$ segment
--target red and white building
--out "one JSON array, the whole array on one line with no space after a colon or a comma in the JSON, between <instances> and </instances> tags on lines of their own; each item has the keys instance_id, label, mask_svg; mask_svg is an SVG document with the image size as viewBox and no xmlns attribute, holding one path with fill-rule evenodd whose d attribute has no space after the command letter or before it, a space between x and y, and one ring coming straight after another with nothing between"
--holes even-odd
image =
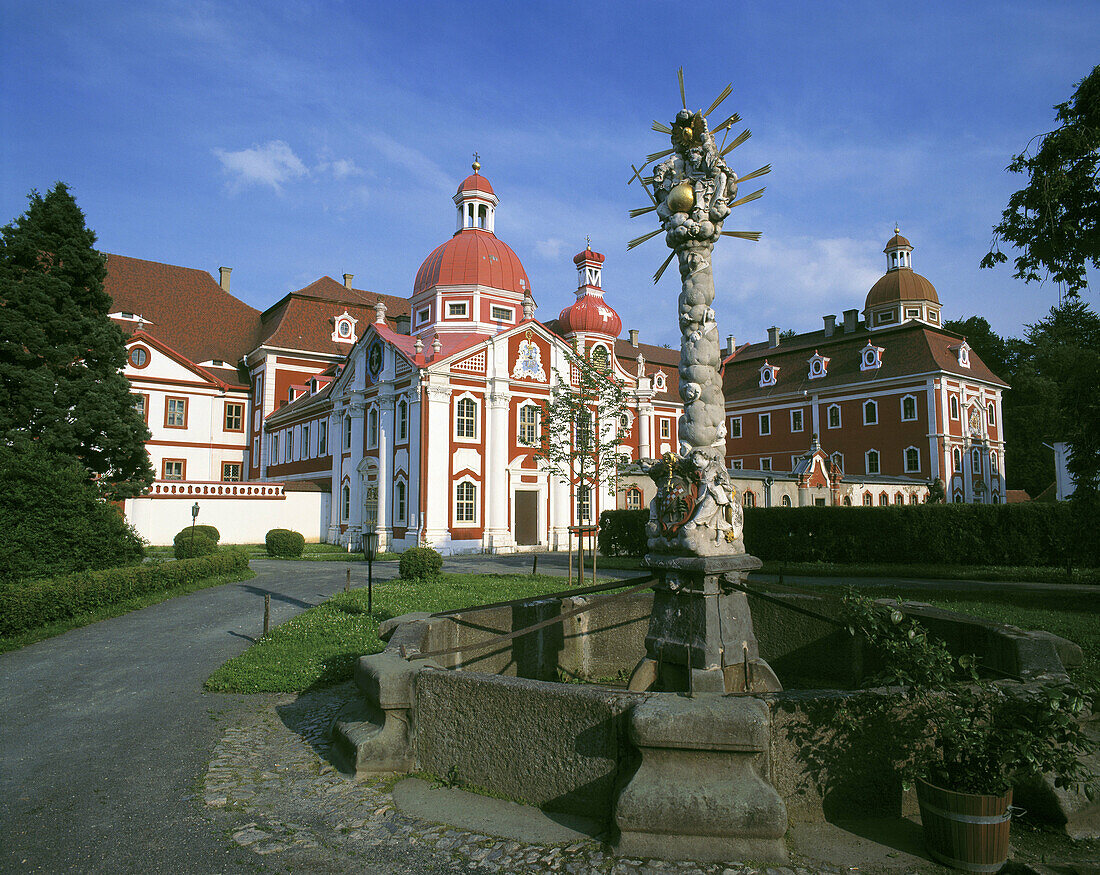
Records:
<instances>
[{"instance_id":1,"label":"red and white building","mask_svg":"<svg viewBox=\"0 0 1100 875\"><path fill-rule=\"evenodd\" d=\"M866 295L861 321L857 309L846 310L839 325L835 316L825 316L823 329L780 340L778 329L770 329L768 341L728 350L724 374L728 462L736 477L787 482L811 452L828 459L827 485L821 486L812 503L877 505L915 499L930 481L943 480L948 501L986 503L1005 502L1004 441L1001 400L1007 384L991 372L960 336L941 328L941 304L933 284L911 269L912 245L896 231L886 246L887 270Z\"/></svg>"}]
</instances>

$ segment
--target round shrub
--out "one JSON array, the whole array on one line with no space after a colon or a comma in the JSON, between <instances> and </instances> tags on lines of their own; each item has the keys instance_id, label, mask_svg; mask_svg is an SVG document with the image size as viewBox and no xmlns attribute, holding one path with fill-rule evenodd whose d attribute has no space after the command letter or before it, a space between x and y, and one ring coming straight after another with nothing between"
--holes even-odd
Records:
<instances>
[{"instance_id":1,"label":"round shrub","mask_svg":"<svg viewBox=\"0 0 1100 875\"><path fill-rule=\"evenodd\" d=\"M297 557L302 555L304 548L305 540L302 534L286 529L273 529L267 532L265 539L266 550L269 556L284 557Z\"/></svg>"},{"instance_id":2,"label":"round shrub","mask_svg":"<svg viewBox=\"0 0 1100 875\"><path fill-rule=\"evenodd\" d=\"M216 543L220 543L220 533L216 527L209 525L195 525L193 528L196 534L202 532ZM174 543L176 543L185 537L189 537L193 527L188 526L177 534L174 538Z\"/></svg>"},{"instance_id":3,"label":"round shrub","mask_svg":"<svg viewBox=\"0 0 1100 875\"><path fill-rule=\"evenodd\" d=\"M402 553L399 562L399 576L403 579L410 580L435 578L440 573L443 560L441 554L431 548L423 547L414 547L406 550Z\"/></svg>"},{"instance_id":4,"label":"round shrub","mask_svg":"<svg viewBox=\"0 0 1100 875\"><path fill-rule=\"evenodd\" d=\"M196 528L193 538L188 534L185 538L182 533L175 539L175 559L186 559L199 557L211 554L217 551L217 542L204 532L199 532Z\"/></svg>"}]
</instances>

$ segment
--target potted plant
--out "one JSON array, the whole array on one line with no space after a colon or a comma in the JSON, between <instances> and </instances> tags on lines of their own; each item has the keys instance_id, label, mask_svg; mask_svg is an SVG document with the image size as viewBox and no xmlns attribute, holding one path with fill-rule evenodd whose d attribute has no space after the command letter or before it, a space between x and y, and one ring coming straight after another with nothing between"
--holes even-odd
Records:
<instances>
[{"instance_id":1,"label":"potted plant","mask_svg":"<svg viewBox=\"0 0 1100 875\"><path fill-rule=\"evenodd\" d=\"M1054 773L1057 786L1082 785L1090 793L1089 775L1080 758L1093 747L1081 724L1092 708L1091 697L1073 684L1033 684L980 678L978 661L972 656L954 657L943 642L931 638L925 629L898 609L849 593L844 600L849 632L862 638L873 667L866 686L891 685L903 687L901 704L878 697L866 701L862 709L889 710L890 740L899 747L894 757L899 774L915 782L926 842L933 857L946 865L974 872L996 872L1007 859L1013 781L1035 774ZM857 708L846 716L857 720L868 715Z\"/></svg>"}]
</instances>

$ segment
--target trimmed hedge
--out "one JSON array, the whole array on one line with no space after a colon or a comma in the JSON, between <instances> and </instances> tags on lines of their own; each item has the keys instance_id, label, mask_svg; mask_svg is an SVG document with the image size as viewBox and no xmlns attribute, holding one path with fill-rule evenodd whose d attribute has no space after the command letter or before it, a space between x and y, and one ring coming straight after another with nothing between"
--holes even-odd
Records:
<instances>
[{"instance_id":1,"label":"trimmed hedge","mask_svg":"<svg viewBox=\"0 0 1100 875\"><path fill-rule=\"evenodd\" d=\"M182 539L190 537L193 528L196 536L201 533L213 540L217 544L220 540L220 533L216 527L209 525L195 525L194 527L189 526L177 533L174 538L174 544L178 544Z\"/></svg>"},{"instance_id":2,"label":"trimmed hedge","mask_svg":"<svg viewBox=\"0 0 1100 875\"><path fill-rule=\"evenodd\" d=\"M218 550L217 543L205 533L196 531L193 535L185 536L177 535L174 545L174 555L177 560L195 558L211 554Z\"/></svg>"},{"instance_id":3,"label":"trimmed hedge","mask_svg":"<svg viewBox=\"0 0 1100 875\"><path fill-rule=\"evenodd\" d=\"M431 548L423 547L415 547L405 550L401 555L399 561L399 577L406 580L429 580L438 576L441 570L443 560L441 554Z\"/></svg>"},{"instance_id":4,"label":"trimmed hedge","mask_svg":"<svg viewBox=\"0 0 1100 875\"><path fill-rule=\"evenodd\" d=\"M745 508L745 550L763 559L795 562L824 561L843 563L919 563L973 565L1063 566L1068 562L1080 567L1100 566L1100 540L1094 536L1096 521L1084 506L1071 501L1052 505L1032 503L1008 505L905 505L867 508L857 507ZM647 511L608 511L601 516L601 523L611 530L605 551L604 533L600 533L600 549L610 555L643 555Z\"/></svg>"},{"instance_id":5,"label":"trimmed hedge","mask_svg":"<svg viewBox=\"0 0 1100 875\"><path fill-rule=\"evenodd\" d=\"M66 576L0 586L0 635L13 635L51 622L69 618L138 596L195 583L204 579L240 572L248 568L248 556L243 550L223 549L209 556L194 559L84 572Z\"/></svg>"},{"instance_id":6,"label":"trimmed hedge","mask_svg":"<svg viewBox=\"0 0 1100 875\"><path fill-rule=\"evenodd\" d=\"M303 535L294 531L285 529L272 529L265 535L265 544L268 555L275 557L298 557L302 555L304 548L305 540Z\"/></svg>"}]
</instances>

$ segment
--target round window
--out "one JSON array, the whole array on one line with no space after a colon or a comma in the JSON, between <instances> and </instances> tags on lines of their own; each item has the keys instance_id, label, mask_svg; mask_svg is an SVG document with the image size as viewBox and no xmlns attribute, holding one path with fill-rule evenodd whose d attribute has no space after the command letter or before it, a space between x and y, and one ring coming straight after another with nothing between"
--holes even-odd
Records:
<instances>
[{"instance_id":1,"label":"round window","mask_svg":"<svg viewBox=\"0 0 1100 875\"><path fill-rule=\"evenodd\" d=\"M338 332L341 337L349 337L352 332L351 323L346 320L341 320L338 324Z\"/></svg>"},{"instance_id":2,"label":"round window","mask_svg":"<svg viewBox=\"0 0 1100 875\"><path fill-rule=\"evenodd\" d=\"M132 365L137 368L143 368L148 362L149 357L148 352L145 348L138 346L131 349L129 356L129 360Z\"/></svg>"}]
</instances>

